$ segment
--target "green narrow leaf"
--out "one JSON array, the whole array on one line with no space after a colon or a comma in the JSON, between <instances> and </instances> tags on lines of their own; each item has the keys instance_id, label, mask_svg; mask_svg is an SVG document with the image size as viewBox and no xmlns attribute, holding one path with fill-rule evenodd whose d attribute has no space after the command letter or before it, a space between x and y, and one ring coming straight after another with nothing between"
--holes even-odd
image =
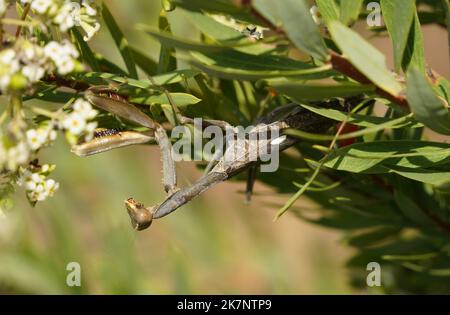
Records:
<instances>
[{"instance_id":1,"label":"green narrow leaf","mask_svg":"<svg viewBox=\"0 0 450 315\"><path fill-rule=\"evenodd\" d=\"M199 12L187 11L182 12L187 16L192 23L197 27L200 32L215 40L220 41L232 41L247 40L247 38L240 32L223 24L218 22L209 16Z\"/></svg>"},{"instance_id":2,"label":"green narrow leaf","mask_svg":"<svg viewBox=\"0 0 450 315\"><path fill-rule=\"evenodd\" d=\"M145 73L149 75L153 75L156 74L158 65L155 61L141 52L137 49L133 47L130 47L131 52L136 63Z\"/></svg>"},{"instance_id":3,"label":"green narrow leaf","mask_svg":"<svg viewBox=\"0 0 450 315\"><path fill-rule=\"evenodd\" d=\"M333 20L339 20L339 9L335 1L336 0L316 0L317 6L318 4L319 11L326 24Z\"/></svg>"},{"instance_id":4,"label":"green narrow leaf","mask_svg":"<svg viewBox=\"0 0 450 315\"><path fill-rule=\"evenodd\" d=\"M105 3L104 1L102 4L102 12L103 18L109 30L111 35L113 38L116 45L117 46L124 61L130 77L136 79L138 78L136 66L134 62L132 54L127 40L118 25Z\"/></svg>"},{"instance_id":5,"label":"green narrow leaf","mask_svg":"<svg viewBox=\"0 0 450 315\"><path fill-rule=\"evenodd\" d=\"M436 186L442 186L450 183L450 172L446 171L426 169L407 169L396 167L390 167L390 170L395 173L409 179Z\"/></svg>"},{"instance_id":6,"label":"green narrow leaf","mask_svg":"<svg viewBox=\"0 0 450 315\"><path fill-rule=\"evenodd\" d=\"M442 134L450 135L450 117L449 110L439 98L436 94L431 85L422 73L422 72L414 68L413 68L408 71L407 80L407 98L411 108L414 113L417 120L421 122L426 126L435 131Z\"/></svg>"},{"instance_id":7,"label":"green narrow leaf","mask_svg":"<svg viewBox=\"0 0 450 315\"><path fill-rule=\"evenodd\" d=\"M217 53L207 53L203 54L196 52L191 53L193 59L187 59L194 66L209 74L226 79L238 79L248 81L252 81L276 77L295 77L298 79L321 79L329 77L333 73L328 66L316 67L303 62L283 57L265 54L261 55L252 55L233 50Z\"/></svg>"},{"instance_id":8,"label":"green narrow leaf","mask_svg":"<svg viewBox=\"0 0 450 315\"><path fill-rule=\"evenodd\" d=\"M387 227L382 227L373 229L368 232L359 233L348 238L344 240L348 245L356 247L367 247L375 245L380 242L384 241L389 238L398 234L402 230L397 227L385 226Z\"/></svg>"},{"instance_id":9,"label":"green narrow leaf","mask_svg":"<svg viewBox=\"0 0 450 315\"><path fill-rule=\"evenodd\" d=\"M97 61L102 72L108 72L113 73L124 76L127 76L127 73L113 62L107 59L103 56L99 54L95 54L95 57Z\"/></svg>"},{"instance_id":10,"label":"green narrow leaf","mask_svg":"<svg viewBox=\"0 0 450 315\"><path fill-rule=\"evenodd\" d=\"M253 0L253 5L261 14L272 22L275 26L282 26L290 40L294 43L295 46L301 50L322 61L326 61L329 57L327 48L318 27L315 23L311 15L306 1L302 0L285 0L281 1L265 0Z\"/></svg>"},{"instance_id":11,"label":"green narrow leaf","mask_svg":"<svg viewBox=\"0 0 450 315\"><path fill-rule=\"evenodd\" d=\"M394 192L394 198L399 208L404 215L415 224L422 226L427 225L432 227L433 223L427 215L421 209L418 204L407 195L397 188Z\"/></svg>"},{"instance_id":12,"label":"green narrow leaf","mask_svg":"<svg viewBox=\"0 0 450 315\"><path fill-rule=\"evenodd\" d=\"M72 36L74 37L82 58L85 63L88 64L92 71L100 71L100 68L98 63L93 52L89 46L84 40L83 37L77 28L72 28L71 31Z\"/></svg>"},{"instance_id":13,"label":"green narrow leaf","mask_svg":"<svg viewBox=\"0 0 450 315\"><path fill-rule=\"evenodd\" d=\"M384 19L394 47L394 56L396 71L400 71L403 59L410 32L413 24L415 13L415 0L405 0L401 1L395 0L381 0L381 6Z\"/></svg>"},{"instance_id":14,"label":"green narrow leaf","mask_svg":"<svg viewBox=\"0 0 450 315\"><path fill-rule=\"evenodd\" d=\"M161 44L159 59L159 63L157 69L157 74L165 73L171 71L176 70L177 66L177 61L174 56L175 52L175 48L169 47L165 46L167 45ZM161 10L158 21L159 30L168 34L172 34L171 28L165 11Z\"/></svg>"},{"instance_id":15,"label":"green narrow leaf","mask_svg":"<svg viewBox=\"0 0 450 315\"><path fill-rule=\"evenodd\" d=\"M237 27L233 28L220 23L208 15L198 12L184 10L183 12L197 29L211 41L215 43L220 43L227 44L227 42L233 42L245 45L236 48L236 50L255 55L259 55L273 50L273 46L265 44L263 40L256 43L246 36L242 34L241 30ZM244 29L244 24L240 28Z\"/></svg>"},{"instance_id":16,"label":"green narrow leaf","mask_svg":"<svg viewBox=\"0 0 450 315\"><path fill-rule=\"evenodd\" d=\"M405 117L404 121L397 123L393 125L394 120L390 118L371 116L369 115L353 114L348 118L348 113L340 111L333 109L324 108L319 106L302 104L300 105L310 111L325 117L338 121L343 121L348 119L348 123L359 126L366 127L374 127L382 125L385 128L393 128L391 129L402 128L406 126L410 128L416 128L423 127L423 125L414 121L409 115ZM389 127L388 127L384 124L389 124ZM397 119L401 121L401 118Z\"/></svg>"},{"instance_id":17,"label":"green narrow leaf","mask_svg":"<svg viewBox=\"0 0 450 315\"><path fill-rule=\"evenodd\" d=\"M236 19L237 20L244 21L248 23L256 24L257 22L250 12L243 10L239 7L234 4L233 1L225 0L207 0L209 1L201 0L171 0L173 4L177 6L186 10L195 11L193 12L203 11L228 15Z\"/></svg>"},{"instance_id":18,"label":"green narrow leaf","mask_svg":"<svg viewBox=\"0 0 450 315\"><path fill-rule=\"evenodd\" d=\"M354 23L358 18L361 11L362 5L364 0L341 0L340 5L340 19L342 23L346 25L350 25Z\"/></svg>"},{"instance_id":19,"label":"green narrow leaf","mask_svg":"<svg viewBox=\"0 0 450 315\"><path fill-rule=\"evenodd\" d=\"M189 50L201 52L217 52L229 50L229 49L239 47L243 47L251 44L245 44L233 42L228 42L225 44L207 44L189 40L175 36L169 33L161 32L151 27L144 25L140 24L136 27L140 30L145 32L158 40L162 44L166 45L167 47L171 47L184 50Z\"/></svg>"},{"instance_id":20,"label":"green narrow leaf","mask_svg":"<svg viewBox=\"0 0 450 315\"><path fill-rule=\"evenodd\" d=\"M426 142L408 141L384 141L361 143L355 144L341 148L330 154L324 166L335 169L345 171L356 173L367 173L371 174L382 173L388 173L390 167L397 166L412 169L429 168L448 163L450 160L450 144L434 142Z\"/></svg>"},{"instance_id":21,"label":"green narrow leaf","mask_svg":"<svg viewBox=\"0 0 450 315\"><path fill-rule=\"evenodd\" d=\"M413 23L414 23L410 33L402 64L403 69L408 70L411 66L415 66L425 74L426 73L425 64L424 47L423 36L418 16L416 11Z\"/></svg>"},{"instance_id":22,"label":"green narrow leaf","mask_svg":"<svg viewBox=\"0 0 450 315\"><path fill-rule=\"evenodd\" d=\"M279 92L289 97L298 102L320 100L328 98L353 96L374 91L375 87L371 85L362 85L353 83L331 84L319 84L305 83L301 81L294 81L278 80L267 80L268 85L272 87Z\"/></svg>"},{"instance_id":23,"label":"green narrow leaf","mask_svg":"<svg viewBox=\"0 0 450 315\"><path fill-rule=\"evenodd\" d=\"M171 104L165 93L156 95L154 94L142 93L137 95L131 95L128 100L133 103L141 104L145 105L162 104ZM184 93L170 93L175 104L179 107L183 107L199 103L202 100L190 94Z\"/></svg>"},{"instance_id":24,"label":"green narrow leaf","mask_svg":"<svg viewBox=\"0 0 450 315\"><path fill-rule=\"evenodd\" d=\"M386 66L385 56L378 50L364 39L357 33L341 23L336 21L332 21L329 28L331 35L340 49L356 68L380 88L389 93L396 96L400 95L403 89L402 85L398 83Z\"/></svg>"}]
</instances>

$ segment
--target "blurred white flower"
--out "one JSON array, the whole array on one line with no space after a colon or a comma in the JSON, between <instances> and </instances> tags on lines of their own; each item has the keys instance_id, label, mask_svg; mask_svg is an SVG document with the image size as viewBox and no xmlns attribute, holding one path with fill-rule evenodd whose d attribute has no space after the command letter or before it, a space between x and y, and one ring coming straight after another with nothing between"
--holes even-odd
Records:
<instances>
[{"instance_id":1,"label":"blurred white flower","mask_svg":"<svg viewBox=\"0 0 450 315\"><path fill-rule=\"evenodd\" d=\"M84 22L81 22L81 26L84 30L86 33L87 34L83 37L84 41L89 41L91 38L95 36L100 29L100 24L97 22L96 22L92 25L88 23Z\"/></svg>"},{"instance_id":2,"label":"blurred white flower","mask_svg":"<svg viewBox=\"0 0 450 315\"><path fill-rule=\"evenodd\" d=\"M57 25L62 32L66 32L76 26L81 26L86 33L85 40L89 40L97 32L101 25L97 21L98 13L95 2L88 0L40 0L21 0L21 4L31 3L31 10L41 18L41 21L47 25Z\"/></svg>"},{"instance_id":3,"label":"blurred white flower","mask_svg":"<svg viewBox=\"0 0 450 315\"><path fill-rule=\"evenodd\" d=\"M83 116L82 116L76 112L73 112L65 118L63 122L62 121L63 128L70 132L72 134L77 136L81 134L85 129L86 125L86 121Z\"/></svg>"},{"instance_id":4,"label":"blurred white flower","mask_svg":"<svg viewBox=\"0 0 450 315\"><path fill-rule=\"evenodd\" d=\"M51 0L33 0L31 4L31 9L35 10L37 13L42 14L46 13L47 11L53 3L53 1Z\"/></svg>"},{"instance_id":5,"label":"blurred white flower","mask_svg":"<svg viewBox=\"0 0 450 315\"><path fill-rule=\"evenodd\" d=\"M28 80L32 82L36 82L40 80L45 74L45 70L41 67L40 66L35 64L30 64L32 65L27 65L22 68L22 73Z\"/></svg>"},{"instance_id":6,"label":"blurred white flower","mask_svg":"<svg viewBox=\"0 0 450 315\"><path fill-rule=\"evenodd\" d=\"M89 102L81 98L78 98L74 103L73 107L74 111L81 115L81 116L87 120L90 120L95 118L98 113L98 111L94 110Z\"/></svg>"},{"instance_id":7,"label":"blurred white flower","mask_svg":"<svg viewBox=\"0 0 450 315\"><path fill-rule=\"evenodd\" d=\"M44 53L47 57L53 61L56 67L59 74L65 75L74 71L75 67L75 60L78 56L78 52L74 46L70 42L66 41L61 44L55 41L51 41L44 48Z\"/></svg>"},{"instance_id":8,"label":"blurred white flower","mask_svg":"<svg viewBox=\"0 0 450 315\"><path fill-rule=\"evenodd\" d=\"M92 123L88 123L85 129L86 136L85 137L85 141L89 141L93 139L94 137L95 131L98 125L98 123L96 122L90 122Z\"/></svg>"},{"instance_id":9,"label":"blurred white flower","mask_svg":"<svg viewBox=\"0 0 450 315\"><path fill-rule=\"evenodd\" d=\"M16 171L19 166L25 164L28 160L30 156L30 153L28 145L24 142L19 142L16 146L11 148L8 150L7 159L7 166L10 171Z\"/></svg>"},{"instance_id":10,"label":"blurred white flower","mask_svg":"<svg viewBox=\"0 0 450 315\"><path fill-rule=\"evenodd\" d=\"M26 132L26 135L28 144L32 150L36 151L37 150L43 145L43 143L38 135L37 131L35 129L31 129Z\"/></svg>"},{"instance_id":11,"label":"blurred white flower","mask_svg":"<svg viewBox=\"0 0 450 315\"><path fill-rule=\"evenodd\" d=\"M68 57L58 61L56 64L57 70L59 74L64 75L71 73L75 68L75 63L73 59L69 57Z\"/></svg>"},{"instance_id":12,"label":"blurred white flower","mask_svg":"<svg viewBox=\"0 0 450 315\"><path fill-rule=\"evenodd\" d=\"M27 131L26 130L26 134L27 142L31 150L36 151L55 140L57 135L55 130L53 130L53 125L52 125L41 127L37 129L31 129Z\"/></svg>"},{"instance_id":13,"label":"blurred white flower","mask_svg":"<svg viewBox=\"0 0 450 315\"><path fill-rule=\"evenodd\" d=\"M69 2L70 3L66 3L60 8L58 13L53 20L54 23L57 24L62 32L65 32L75 26L75 19L79 18L76 16L78 13L79 9L79 5L76 3L73 4ZM74 5L74 4L78 5L78 7Z\"/></svg>"},{"instance_id":14,"label":"blurred white flower","mask_svg":"<svg viewBox=\"0 0 450 315\"><path fill-rule=\"evenodd\" d=\"M315 5L310 8L310 13L314 21L317 25L321 25L323 23L322 20L321 15L319 9L316 5Z\"/></svg>"},{"instance_id":15,"label":"blurred white flower","mask_svg":"<svg viewBox=\"0 0 450 315\"><path fill-rule=\"evenodd\" d=\"M52 197L59 188L59 183L52 179L48 179L45 183L45 187L47 191L49 196Z\"/></svg>"},{"instance_id":16,"label":"blurred white flower","mask_svg":"<svg viewBox=\"0 0 450 315\"><path fill-rule=\"evenodd\" d=\"M54 165L52 166L47 164L39 168L34 167L30 169L31 168L20 168L19 172L20 176L17 184L24 187L30 202L36 202L43 201L49 197L52 197L59 188L59 183L52 179L47 178L48 174L54 169Z\"/></svg>"},{"instance_id":17,"label":"blurred white flower","mask_svg":"<svg viewBox=\"0 0 450 315\"><path fill-rule=\"evenodd\" d=\"M5 0L0 0L0 15L3 15L6 11L9 5L9 3Z\"/></svg>"}]
</instances>

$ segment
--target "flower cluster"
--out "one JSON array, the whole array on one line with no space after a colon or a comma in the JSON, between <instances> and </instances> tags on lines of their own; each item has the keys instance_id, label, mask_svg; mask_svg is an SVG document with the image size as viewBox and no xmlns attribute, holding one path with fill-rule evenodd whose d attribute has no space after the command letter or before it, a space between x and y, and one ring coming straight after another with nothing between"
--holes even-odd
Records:
<instances>
[{"instance_id":1,"label":"flower cluster","mask_svg":"<svg viewBox=\"0 0 450 315\"><path fill-rule=\"evenodd\" d=\"M69 113L60 110L54 114L51 120L42 122L35 128L27 129L27 125L14 128L15 121L10 122L4 130L0 129L0 173L11 174L18 174L20 178L18 184L25 187L29 201L33 204L52 196L58 188L58 184L53 179L47 179L47 176L53 171L54 167L48 165L38 166L36 162L30 162L39 150L52 144L57 139L57 129L65 132L67 140L73 145L81 141L90 141L93 137L98 124L94 120L98 112L92 108L89 102L81 98L75 101L73 105L73 111Z\"/></svg>"},{"instance_id":2,"label":"flower cluster","mask_svg":"<svg viewBox=\"0 0 450 315\"><path fill-rule=\"evenodd\" d=\"M22 166L27 164L31 158L33 154L43 147L51 145L56 140L57 134L52 124L45 123L37 128L24 131L15 132L13 135L5 136L0 130L0 171L5 170L12 172L14 172ZM8 133L12 133L10 129Z\"/></svg>"},{"instance_id":3,"label":"flower cluster","mask_svg":"<svg viewBox=\"0 0 450 315\"><path fill-rule=\"evenodd\" d=\"M32 12L39 16L45 24L50 24L57 25L62 32L66 32L75 26L81 26L86 34L83 40L88 41L100 30L100 25L97 20L98 16L98 10L95 4L92 0L71 1L69 0L21 0L22 4L29 4Z\"/></svg>"},{"instance_id":4,"label":"flower cluster","mask_svg":"<svg viewBox=\"0 0 450 315\"><path fill-rule=\"evenodd\" d=\"M53 112L31 105L30 109L47 117L46 120L39 119L36 124L31 125L27 112L23 106L22 96L34 95L40 82L55 75L62 77L86 70L78 60L79 52L69 39L73 38L68 32L75 27L80 27L84 32L84 41L90 40L98 31L101 25L97 22L99 11L97 5L91 0L0 0L0 19L4 17L7 11L12 11L14 2L19 3L27 14L26 19L7 19L18 23L17 35L11 34L0 24L3 42L0 52L0 95L10 97L10 108L0 115L0 175L9 180L0 182L0 190L5 183L12 186L19 184L25 188L29 201L33 204L52 196L60 185L48 177L55 167L48 165L40 166L33 160L41 149L51 145L57 139L57 131L63 132L70 144L74 145L81 141L90 141L98 124L94 120L98 112L84 99L76 99L69 112L66 108ZM53 39L56 33L58 39Z\"/></svg>"},{"instance_id":5,"label":"flower cluster","mask_svg":"<svg viewBox=\"0 0 450 315\"><path fill-rule=\"evenodd\" d=\"M36 129L31 129L27 130L26 135L27 141L29 148L33 151L37 151L41 148L49 145L56 140L57 134L51 125L47 126Z\"/></svg>"},{"instance_id":6,"label":"flower cluster","mask_svg":"<svg viewBox=\"0 0 450 315\"><path fill-rule=\"evenodd\" d=\"M98 112L92 108L91 104L85 100L80 98L81 99L77 99L73 105L73 112L64 116L65 117L59 121L60 128L66 131L66 136L68 140L71 144L76 144L80 138L84 138L84 141L88 141L92 139L94 135L94 132L97 127L97 122L92 121L96 116Z\"/></svg>"},{"instance_id":7,"label":"flower cluster","mask_svg":"<svg viewBox=\"0 0 450 315\"><path fill-rule=\"evenodd\" d=\"M77 61L78 52L74 46L68 41L64 41L60 43L52 41L42 47L29 40L20 39L11 47L0 51L0 92L4 94L12 90L20 90L28 87L42 79L46 73L56 72L62 75L65 75L77 71L82 68L81 64Z\"/></svg>"},{"instance_id":8,"label":"flower cluster","mask_svg":"<svg viewBox=\"0 0 450 315\"><path fill-rule=\"evenodd\" d=\"M55 166L46 164L47 165L40 166L35 163L31 163L27 168L20 168L19 172L20 176L18 181L18 185L24 187L26 191L28 199L33 205L38 202L45 201L48 197L52 197L59 187L59 183L52 179L47 178L55 168Z\"/></svg>"}]
</instances>

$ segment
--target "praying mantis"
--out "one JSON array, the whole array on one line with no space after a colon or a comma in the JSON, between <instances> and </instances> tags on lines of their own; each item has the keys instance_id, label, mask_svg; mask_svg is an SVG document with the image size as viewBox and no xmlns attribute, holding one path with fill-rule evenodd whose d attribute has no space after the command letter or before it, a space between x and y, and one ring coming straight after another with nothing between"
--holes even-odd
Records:
<instances>
[{"instance_id":1,"label":"praying mantis","mask_svg":"<svg viewBox=\"0 0 450 315\"><path fill-rule=\"evenodd\" d=\"M127 146L156 142L161 150L164 189L167 194L166 199L160 204L148 207L132 198L126 199L125 204L133 228L139 231L147 229L155 219L159 219L173 212L214 186L229 179L239 173L249 170L249 179L247 183L247 195L250 197L257 168L264 155L276 150L280 152L296 144L299 140L293 137L283 135L283 130L290 129L296 129L313 133L324 133L336 123L332 120L314 113L294 103L278 107L257 120L257 125L253 127L248 134L264 132L269 129L281 135L276 139L258 139L256 146L248 146L243 155L233 160L228 160L223 157L210 163L204 175L190 186L179 189L177 185L177 179L174 160L172 154L172 143L162 125L155 121L143 112L136 106L128 101L126 97L118 93L118 89L107 86L95 86L89 88L85 93L85 98L96 107L147 129L145 132L107 130L97 131L93 140L74 146L71 151L79 156L88 156ZM322 107L340 110L348 112L363 100L363 95L342 101L337 99L328 100L319 103ZM168 91L164 90L173 107L179 124L193 124L193 119L182 115L172 100ZM204 120L204 126L217 126L225 130L233 127L224 121L212 120ZM225 150L235 150L237 146L248 145L249 139L242 142L237 142L231 147ZM257 157L250 160L250 156ZM261 151L260 147L267 148Z\"/></svg>"}]
</instances>

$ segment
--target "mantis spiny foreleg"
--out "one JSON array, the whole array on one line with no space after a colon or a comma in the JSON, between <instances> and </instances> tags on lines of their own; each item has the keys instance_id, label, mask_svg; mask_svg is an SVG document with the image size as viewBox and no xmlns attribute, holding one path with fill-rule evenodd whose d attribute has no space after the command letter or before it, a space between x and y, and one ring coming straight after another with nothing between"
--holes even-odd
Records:
<instances>
[{"instance_id":1,"label":"mantis spiny foreleg","mask_svg":"<svg viewBox=\"0 0 450 315\"><path fill-rule=\"evenodd\" d=\"M85 96L93 105L106 111L132 122L149 129L153 133L154 137L160 148L162 157L163 171L163 183L165 191L170 195L176 191L176 175L175 164L172 157L172 148L171 143L163 127L148 116L124 98L116 93L109 87L93 87L86 91Z\"/></svg>"}]
</instances>

